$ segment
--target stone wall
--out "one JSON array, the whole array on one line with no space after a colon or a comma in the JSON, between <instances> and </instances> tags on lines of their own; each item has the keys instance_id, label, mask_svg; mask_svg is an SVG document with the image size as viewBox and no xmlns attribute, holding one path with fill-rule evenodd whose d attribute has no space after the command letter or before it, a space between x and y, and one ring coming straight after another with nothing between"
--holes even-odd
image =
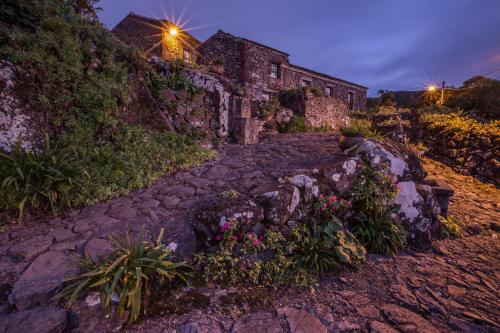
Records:
<instances>
[{"instance_id":1,"label":"stone wall","mask_svg":"<svg viewBox=\"0 0 500 333\"><path fill-rule=\"evenodd\" d=\"M15 144L19 143L22 148L26 150L31 150L41 142L41 134L37 127L36 117L33 117L26 109L24 103L20 100L16 94L16 87L20 80L19 76L20 69L6 61L0 61L0 149L5 151L10 152Z\"/></svg>"},{"instance_id":2,"label":"stone wall","mask_svg":"<svg viewBox=\"0 0 500 333\"><path fill-rule=\"evenodd\" d=\"M340 99L341 98L326 96L314 96L313 94L309 93L305 102L305 115L307 123L311 126L316 128L321 127L328 127L332 129L337 130L348 125L350 118L350 112L346 102Z\"/></svg>"},{"instance_id":3,"label":"stone wall","mask_svg":"<svg viewBox=\"0 0 500 333\"><path fill-rule=\"evenodd\" d=\"M367 89L344 81L330 79L321 74L293 65L283 66L283 84L282 89L292 89L297 87L301 87L301 83L303 79L308 79L311 83L310 87L316 88L323 94L328 95L327 91L327 87L331 87L333 92L333 96L347 102L349 92L354 93L354 100L352 110L358 110L362 111L366 110Z\"/></svg>"},{"instance_id":4,"label":"stone wall","mask_svg":"<svg viewBox=\"0 0 500 333\"><path fill-rule=\"evenodd\" d=\"M243 58L244 46L242 42L219 30L219 31L198 47L199 56L198 61L199 63L208 65L217 58L222 57L224 60L224 76L235 83L242 83L244 80L243 71Z\"/></svg>"},{"instance_id":5,"label":"stone wall","mask_svg":"<svg viewBox=\"0 0 500 333\"><path fill-rule=\"evenodd\" d=\"M311 126L316 128L321 127L328 127L332 129L339 129L344 126L348 125L350 117L350 111L346 102L340 98L322 95L317 96L308 89L294 89L286 91L282 91L279 96L279 101L281 106L293 111L294 115L305 116L307 123Z\"/></svg>"}]
</instances>

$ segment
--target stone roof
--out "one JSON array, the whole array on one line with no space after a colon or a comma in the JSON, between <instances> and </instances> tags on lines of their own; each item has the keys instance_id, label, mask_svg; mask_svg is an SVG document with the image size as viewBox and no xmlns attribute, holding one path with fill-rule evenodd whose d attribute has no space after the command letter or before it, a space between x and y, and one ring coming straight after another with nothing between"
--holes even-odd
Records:
<instances>
[{"instance_id":1,"label":"stone roof","mask_svg":"<svg viewBox=\"0 0 500 333\"><path fill-rule=\"evenodd\" d=\"M292 64L289 64L290 67L299 70L310 73L314 75L320 76L326 79L337 81L341 83L355 86L360 88L367 89L369 88L352 82L335 77L330 75L312 70L307 68Z\"/></svg>"},{"instance_id":2,"label":"stone roof","mask_svg":"<svg viewBox=\"0 0 500 333\"><path fill-rule=\"evenodd\" d=\"M233 35L233 34L228 33L221 30L220 30L217 32L222 33L235 39L253 44L267 49L284 55L288 57L290 55L287 53L282 51L271 47L252 40L245 38Z\"/></svg>"},{"instance_id":3,"label":"stone roof","mask_svg":"<svg viewBox=\"0 0 500 333\"><path fill-rule=\"evenodd\" d=\"M319 72L303 67L289 63L289 67L299 70L307 72L313 75L319 76L325 79L330 80L336 81L342 84L352 85L364 89L368 89L367 87L345 80L323 73ZM287 53L282 51L260 43L249 39L233 35L229 33L219 30L218 33L222 33L226 35L235 39L253 44L267 49L284 55L288 57L291 56Z\"/></svg>"}]
</instances>

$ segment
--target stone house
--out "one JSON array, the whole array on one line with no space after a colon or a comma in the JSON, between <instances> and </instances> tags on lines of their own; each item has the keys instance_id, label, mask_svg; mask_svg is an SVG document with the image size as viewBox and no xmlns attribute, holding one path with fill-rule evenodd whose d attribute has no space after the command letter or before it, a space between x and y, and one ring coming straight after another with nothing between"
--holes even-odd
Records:
<instances>
[{"instance_id":1,"label":"stone house","mask_svg":"<svg viewBox=\"0 0 500 333\"><path fill-rule=\"evenodd\" d=\"M223 60L223 79L244 90L252 105L263 103L288 91L300 91L296 88L306 88L300 102L281 106L291 110L294 114L303 115L311 126L337 129L348 124L351 111L362 111L366 109L367 87L292 64L289 60L289 54L257 42L230 34L220 30L203 42L201 42L178 26L166 20L153 19L141 16L130 12L112 31L124 42L136 45L144 51L154 56L167 60L178 58L204 65L212 65L218 60Z\"/></svg>"},{"instance_id":2,"label":"stone house","mask_svg":"<svg viewBox=\"0 0 500 333\"><path fill-rule=\"evenodd\" d=\"M197 57L196 50L200 43L200 41L174 23L167 20L154 19L146 17L131 12L111 30L117 37L125 43L134 45L138 47L143 51L155 56L167 59L180 58L189 62L194 62Z\"/></svg>"},{"instance_id":3,"label":"stone house","mask_svg":"<svg viewBox=\"0 0 500 333\"><path fill-rule=\"evenodd\" d=\"M221 56L224 58L224 70L225 76L245 87L250 95L257 99L266 99L282 90L286 90L301 87L315 87L322 95L336 97L345 101L350 110L364 110L366 106L366 98L367 88L363 86L289 63L289 54L254 41L232 35L220 30L198 46L198 51L202 56L200 62L209 61Z\"/></svg>"}]
</instances>

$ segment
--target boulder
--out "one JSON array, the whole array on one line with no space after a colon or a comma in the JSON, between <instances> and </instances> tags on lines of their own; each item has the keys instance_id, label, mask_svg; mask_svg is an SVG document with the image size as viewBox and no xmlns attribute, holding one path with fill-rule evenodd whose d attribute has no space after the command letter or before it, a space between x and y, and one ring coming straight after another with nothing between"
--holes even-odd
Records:
<instances>
[{"instance_id":1,"label":"boulder","mask_svg":"<svg viewBox=\"0 0 500 333\"><path fill-rule=\"evenodd\" d=\"M92 238L94 239L89 240L85 246L85 256L90 259L94 262L97 263L104 259L111 254L113 250L113 246L108 240L104 239L96 238Z\"/></svg>"},{"instance_id":2,"label":"boulder","mask_svg":"<svg viewBox=\"0 0 500 333\"><path fill-rule=\"evenodd\" d=\"M252 333L256 332L263 333L282 333L286 332L280 320L274 316L270 313L266 312L261 312L243 316L235 322L233 327L232 332L237 333Z\"/></svg>"},{"instance_id":3,"label":"boulder","mask_svg":"<svg viewBox=\"0 0 500 333\"><path fill-rule=\"evenodd\" d=\"M221 196L211 196L201 201L195 209L194 216L195 220L193 224L195 232L201 244L207 246L214 242L215 236L219 234L223 225L232 221L236 221L239 232L258 231L254 229L264 220L264 211L262 207L250 199L237 198L233 199L226 199Z\"/></svg>"},{"instance_id":4,"label":"boulder","mask_svg":"<svg viewBox=\"0 0 500 333\"><path fill-rule=\"evenodd\" d=\"M9 248L9 253L14 256L19 256L29 261L45 251L52 245L53 238L50 236L37 236L22 242L16 244Z\"/></svg>"},{"instance_id":5,"label":"boulder","mask_svg":"<svg viewBox=\"0 0 500 333\"><path fill-rule=\"evenodd\" d=\"M176 331L179 333L222 333L223 331L220 325L216 319L207 315L201 314L197 314L187 322L180 326Z\"/></svg>"},{"instance_id":6,"label":"boulder","mask_svg":"<svg viewBox=\"0 0 500 333\"><path fill-rule=\"evenodd\" d=\"M68 321L67 310L51 306L45 306L10 314L0 318L0 333L15 333L26 332L49 333L61 333L65 331Z\"/></svg>"},{"instance_id":7,"label":"boulder","mask_svg":"<svg viewBox=\"0 0 500 333\"><path fill-rule=\"evenodd\" d=\"M264 217L267 223L268 222L275 225L284 225L290 218L292 216L300 201L300 192L298 188L290 184L285 184L280 186L276 190L265 192L259 195L260 202L264 210Z\"/></svg>"},{"instance_id":8,"label":"boulder","mask_svg":"<svg viewBox=\"0 0 500 333\"><path fill-rule=\"evenodd\" d=\"M14 284L12 292L9 296L9 302L14 305L19 310L23 310L28 308L33 305L42 303L48 300L52 294L62 283L64 278L78 273L78 263L75 257L70 256L62 252L54 251L50 251L39 256L22 274L18 280Z\"/></svg>"},{"instance_id":9,"label":"boulder","mask_svg":"<svg viewBox=\"0 0 500 333\"><path fill-rule=\"evenodd\" d=\"M327 333L327 328L323 325L319 319L312 314L304 310L285 307L277 310L278 314L286 319L289 325L291 332L302 333Z\"/></svg>"}]
</instances>

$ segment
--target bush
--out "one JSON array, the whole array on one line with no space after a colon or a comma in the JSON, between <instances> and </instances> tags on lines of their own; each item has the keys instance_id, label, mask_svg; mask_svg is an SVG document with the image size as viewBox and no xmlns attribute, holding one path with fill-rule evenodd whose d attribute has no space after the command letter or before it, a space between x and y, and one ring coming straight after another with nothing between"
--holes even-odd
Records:
<instances>
[{"instance_id":1,"label":"bush","mask_svg":"<svg viewBox=\"0 0 500 333\"><path fill-rule=\"evenodd\" d=\"M357 136L361 136L369 138L380 138L381 136L376 130L372 129L372 125L370 120L365 119L361 119L353 118L348 126L341 129L342 134L349 137Z\"/></svg>"},{"instance_id":2,"label":"bush","mask_svg":"<svg viewBox=\"0 0 500 333\"><path fill-rule=\"evenodd\" d=\"M496 138L500 137L500 120L496 120L483 123L473 119L461 115L460 113L455 112L446 114L434 113L426 113L422 115L421 120L425 126L429 129L437 131L453 139L462 140L465 136L486 137Z\"/></svg>"},{"instance_id":3,"label":"bush","mask_svg":"<svg viewBox=\"0 0 500 333\"><path fill-rule=\"evenodd\" d=\"M293 115L289 122L279 124L279 132L284 133L299 133L310 132L311 130L310 126L307 124L305 116L299 116Z\"/></svg>"},{"instance_id":4,"label":"bush","mask_svg":"<svg viewBox=\"0 0 500 333\"><path fill-rule=\"evenodd\" d=\"M47 135L44 149L38 152L26 152L17 144L9 155L0 152L0 179L2 180L0 188L0 209L17 209L19 213L19 220L21 220L26 207L37 208L44 210L51 209L53 213L57 213L61 208L66 208L72 205L74 195L85 181L85 172L75 150L68 148L63 148L52 144Z\"/></svg>"},{"instance_id":5,"label":"bush","mask_svg":"<svg viewBox=\"0 0 500 333\"><path fill-rule=\"evenodd\" d=\"M119 299L118 306L118 314L121 318L125 313L130 323L137 320L141 312L146 315L151 296L153 296L153 291L164 288L166 283L170 287L177 282L186 282L184 271L190 267L183 262L174 262L172 251L161 243L163 232L163 228L155 243L143 241L143 229L136 241L132 241L128 233L125 241L115 239L116 248L109 258L99 265L88 260L83 264L85 272L79 275L64 279L73 282L57 295L58 298L68 296L71 304L83 293L95 289L99 290L102 306L105 312L109 312L113 295L118 295ZM124 311L129 309L129 314Z\"/></svg>"},{"instance_id":6,"label":"bush","mask_svg":"<svg viewBox=\"0 0 500 333\"><path fill-rule=\"evenodd\" d=\"M395 209L382 206L376 206L366 212L359 212L357 216L357 223L355 223L352 230L357 239L369 250L386 255L392 255L404 248L405 240L405 235L403 227L393 221L391 214L395 212Z\"/></svg>"}]
</instances>

